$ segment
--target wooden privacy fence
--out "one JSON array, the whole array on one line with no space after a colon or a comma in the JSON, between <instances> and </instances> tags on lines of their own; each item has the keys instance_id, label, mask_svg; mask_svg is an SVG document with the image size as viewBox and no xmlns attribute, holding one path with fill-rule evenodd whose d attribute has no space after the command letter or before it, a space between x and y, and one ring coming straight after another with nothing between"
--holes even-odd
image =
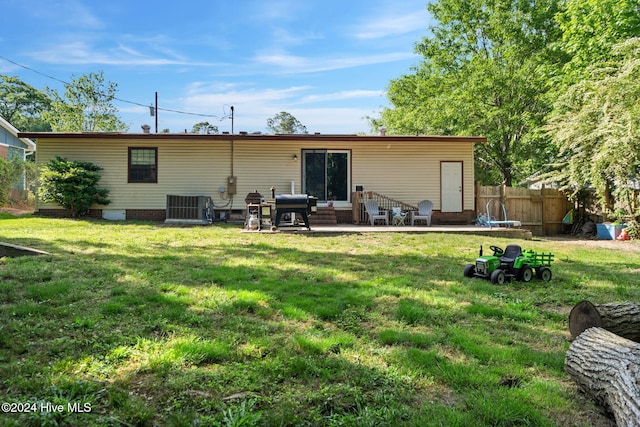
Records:
<instances>
[{"instance_id":1,"label":"wooden privacy fence","mask_svg":"<svg viewBox=\"0 0 640 427\"><path fill-rule=\"evenodd\" d=\"M562 220L573 205L561 191L543 187L539 189L520 188L501 186L481 186L476 183L476 208L477 214L487 214L487 204L489 204L489 215L496 220L514 220L522 222L522 227L531 231L533 235L537 236L560 234L564 231ZM506 210L507 218L503 218L502 203Z\"/></svg>"}]
</instances>

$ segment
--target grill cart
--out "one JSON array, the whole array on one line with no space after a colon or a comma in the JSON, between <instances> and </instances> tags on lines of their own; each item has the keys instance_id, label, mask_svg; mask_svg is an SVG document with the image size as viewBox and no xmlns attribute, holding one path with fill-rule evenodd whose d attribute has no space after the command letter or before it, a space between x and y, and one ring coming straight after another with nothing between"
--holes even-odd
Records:
<instances>
[{"instance_id":1,"label":"grill cart","mask_svg":"<svg viewBox=\"0 0 640 427\"><path fill-rule=\"evenodd\" d=\"M523 250L519 245L508 245L505 249L495 246L489 246L493 253L492 255L483 255L483 250L481 245L479 256L476 260L475 264L467 264L464 269L463 273L465 277L477 277L491 280L493 284L502 284L506 281L516 280L524 282L528 282L532 280L535 271L537 278L546 281L550 281L552 277L550 266L554 256L552 253L538 253L532 250Z\"/></svg>"},{"instance_id":2,"label":"grill cart","mask_svg":"<svg viewBox=\"0 0 640 427\"><path fill-rule=\"evenodd\" d=\"M294 194L288 195L282 194L280 195L276 195L275 200L276 215L275 226L279 226L283 214L289 213L290 215L300 214L308 230L310 230L308 215L317 211L317 198L315 197L304 194Z\"/></svg>"}]
</instances>

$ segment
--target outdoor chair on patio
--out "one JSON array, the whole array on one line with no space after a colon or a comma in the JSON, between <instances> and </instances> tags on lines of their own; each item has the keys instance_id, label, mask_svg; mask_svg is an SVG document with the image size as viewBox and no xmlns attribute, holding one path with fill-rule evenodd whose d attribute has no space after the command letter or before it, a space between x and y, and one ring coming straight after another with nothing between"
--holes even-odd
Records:
<instances>
[{"instance_id":1,"label":"outdoor chair on patio","mask_svg":"<svg viewBox=\"0 0 640 427\"><path fill-rule=\"evenodd\" d=\"M392 207L392 221L394 226L400 226L405 225L405 221L407 214L406 212L403 212L401 207Z\"/></svg>"},{"instance_id":2,"label":"outdoor chair on patio","mask_svg":"<svg viewBox=\"0 0 640 427\"><path fill-rule=\"evenodd\" d=\"M365 209L368 215L371 225L375 225L375 220L383 220L387 226L389 223L388 212L379 208L378 201L372 199L365 201L364 206L365 204Z\"/></svg>"},{"instance_id":3,"label":"outdoor chair on patio","mask_svg":"<svg viewBox=\"0 0 640 427\"><path fill-rule=\"evenodd\" d=\"M413 226L416 220L424 220L427 222L427 226L431 226L431 218L432 214L433 204L430 200L423 200L418 203L418 212L412 212L411 225Z\"/></svg>"}]
</instances>

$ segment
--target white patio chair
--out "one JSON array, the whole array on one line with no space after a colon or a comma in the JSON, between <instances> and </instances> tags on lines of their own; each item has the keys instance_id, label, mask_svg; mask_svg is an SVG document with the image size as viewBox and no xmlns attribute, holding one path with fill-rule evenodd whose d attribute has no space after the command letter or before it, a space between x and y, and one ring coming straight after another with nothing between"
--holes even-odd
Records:
<instances>
[{"instance_id":1,"label":"white patio chair","mask_svg":"<svg viewBox=\"0 0 640 427\"><path fill-rule=\"evenodd\" d=\"M387 226L389 223L388 212L379 208L378 201L372 199L365 201L364 206L365 204L365 209L368 215L371 225L375 225L375 220L383 220Z\"/></svg>"},{"instance_id":2,"label":"white patio chair","mask_svg":"<svg viewBox=\"0 0 640 427\"><path fill-rule=\"evenodd\" d=\"M418 203L418 212L412 212L411 224L413 227L415 220L426 220L427 226L431 226L431 218L432 214L433 204L430 200L423 200Z\"/></svg>"}]
</instances>

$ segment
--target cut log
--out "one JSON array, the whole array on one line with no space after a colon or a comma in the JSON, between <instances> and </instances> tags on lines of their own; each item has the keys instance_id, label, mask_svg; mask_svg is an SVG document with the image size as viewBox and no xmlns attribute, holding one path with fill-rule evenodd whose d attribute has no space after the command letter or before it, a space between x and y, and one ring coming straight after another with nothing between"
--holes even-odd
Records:
<instances>
[{"instance_id":1,"label":"cut log","mask_svg":"<svg viewBox=\"0 0 640 427\"><path fill-rule=\"evenodd\" d=\"M599 304L595 305L602 319L602 327L607 330L615 334L633 341L640 342L640 303L611 303L607 304Z\"/></svg>"},{"instance_id":2,"label":"cut log","mask_svg":"<svg viewBox=\"0 0 640 427\"><path fill-rule=\"evenodd\" d=\"M617 335L633 341L640 342L640 303L623 303L593 304L588 301L581 301L572 308L569 317L569 329L573 340L585 330L592 327L601 327Z\"/></svg>"},{"instance_id":3,"label":"cut log","mask_svg":"<svg viewBox=\"0 0 640 427\"><path fill-rule=\"evenodd\" d=\"M628 427L640 425L640 343L628 340L599 327L594 327L586 330L575 339L570 346L565 358L565 371L578 385L585 392L614 416L618 427Z\"/></svg>"},{"instance_id":4,"label":"cut log","mask_svg":"<svg viewBox=\"0 0 640 427\"><path fill-rule=\"evenodd\" d=\"M595 306L590 301L583 300L573 307L569 315L569 328L572 338L574 339L587 329L593 327L598 327L602 326L601 316Z\"/></svg>"}]
</instances>

